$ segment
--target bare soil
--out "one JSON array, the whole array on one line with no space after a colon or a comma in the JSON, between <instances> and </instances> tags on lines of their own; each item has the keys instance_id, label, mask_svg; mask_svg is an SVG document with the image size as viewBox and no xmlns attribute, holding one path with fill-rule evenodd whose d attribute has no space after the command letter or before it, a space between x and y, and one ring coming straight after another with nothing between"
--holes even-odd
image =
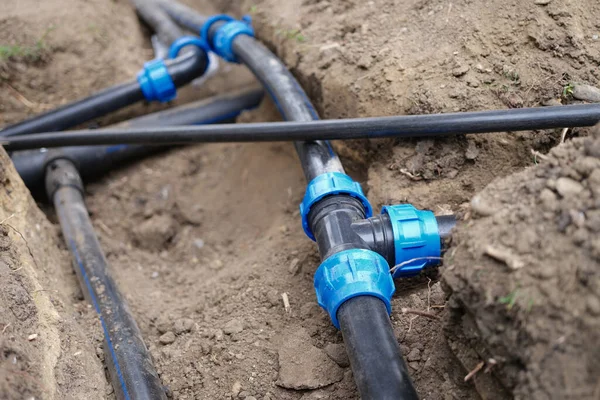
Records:
<instances>
[{"instance_id":1,"label":"bare soil","mask_svg":"<svg viewBox=\"0 0 600 400\"><path fill-rule=\"evenodd\" d=\"M448 330L451 345L460 351L461 358L474 366L483 359L505 390L522 399L597 399L600 395L600 278L600 241L598 233L600 226L600 125L594 138L577 139L553 149L539 165L495 182L475 196L460 228L453 234L452 245L446 255L443 280L451 292ZM497 391L494 385L482 386L481 391L492 399Z\"/></svg>"},{"instance_id":2,"label":"bare soil","mask_svg":"<svg viewBox=\"0 0 600 400\"><path fill-rule=\"evenodd\" d=\"M297 209L306 185L291 144L200 145L171 150L114 172L101 181L88 184L88 207L116 280L132 308L164 384L175 399L358 399L340 336L316 302L311 278L320 261L315 246L302 233ZM192 0L187 2L208 15L217 12L252 13L259 37L286 62L308 93L323 118L478 110L573 102L566 87L573 81L597 85L600 77L599 4L596 0L504 1L375 0L371 1L260 0L243 2ZM531 308L497 303L517 288L519 272L490 274L495 281L472 287L473 255L453 243L452 260L446 259L445 289L452 294L448 303L435 269L415 279L398 281L391 321L422 399L533 398L591 398L599 372L587 363L595 353L584 354L582 345L597 345L597 319L588 318L586 298L597 292L597 259L587 258L590 294L575 300L579 282L562 294L554 286ZM34 49L33 55L22 51L0 60L0 123L10 123L133 77L144 61L153 56L145 33L128 2L49 0L45 2L9 0L0 22L0 44ZM545 153L560 142L560 130L456 137L440 140L366 140L335 144L345 166L364 186L374 207L406 201L442 213L470 214L469 200L497 177L504 177L534 164L531 149ZM101 335L93 314L81 297L56 225L52 228L24 192L7 205L30 204L44 231L26 238L39 242L38 263L48 270L43 293L62 299L58 314L73 322L53 336L61 349L56 357L70 367L68 376L43 360L49 353L37 340L51 330L33 314L17 327L16 320L0 336L26 349L27 363L11 366L9 357L2 358L0 385L2 398L113 398L102 369ZM463 222L457 239L480 246L489 231L490 241L523 224L540 222L532 203L541 190L511 192L510 185L523 186L538 170L550 174L544 166L510 178L507 185L488 189L503 206L526 204L530 214L496 222L495 229L485 229L493 216ZM538 349L560 339L559 328L547 328L555 303L568 296L579 311L572 319L590 333L568 335L549 359L563 367L540 369ZM202 88L188 88L181 99L200 98L253 82L243 67L227 67ZM536 248L526 260L551 256L555 266L575 261L572 242L557 233L550 236L557 245L549 255ZM473 326L455 322L468 312L475 327L505 326L504 334L466 336ZM160 108L141 104L94 123L101 125ZM243 120L271 120L277 117L268 101ZM488 374L483 369L465 384L464 377L479 361L498 361ZM550 280L527 278L521 290L557 283L558 271ZM29 276L25 267L3 278L3 289ZM400 312L403 307L433 313L437 319ZM17 317L0 307L0 328ZM479 299L488 286L494 290L490 306ZM566 139L589 134L587 129L573 129ZM32 220L24 220L18 229L31 229ZM30 343L26 338L34 329L40 336ZM493 261L484 258L480 265L491 270ZM282 295L288 296L291 308L285 311ZM458 288L451 280L470 283ZM18 304L13 298L1 304Z\"/></svg>"}]
</instances>

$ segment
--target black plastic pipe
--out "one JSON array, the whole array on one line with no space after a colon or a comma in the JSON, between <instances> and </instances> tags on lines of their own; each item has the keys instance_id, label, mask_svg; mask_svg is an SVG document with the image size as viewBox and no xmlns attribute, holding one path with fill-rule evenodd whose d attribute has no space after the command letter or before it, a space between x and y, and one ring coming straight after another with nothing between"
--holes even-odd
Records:
<instances>
[{"instance_id":1,"label":"black plastic pipe","mask_svg":"<svg viewBox=\"0 0 600 400\"><path fill-rule=\"evenodd\" d=\"M174 41L183 36L183 32L162 8L158 6L157 2L153 0L130 0L141 19L151 27L153 31L159 38L160 42L170 46Z\"/></svg>"},{"instance_id":2,"label":"black plastic pipe","mask_svg":"<svg viewBox=\"0 0 600 400\"><path fill-rule=\"evenodd\" d=\"M108 264L94 231L83 198L83 186L75 166L67 160L56 160L48 166L46 179L48 195L53 201L66 243L73 256L75 269L82 289L86 297L93 305L100 318L105 340L106 361L115 392L119 400L166 399L163 388L142 338L141 333L128 307L108 271Z\"/></svg>"},{"instance_id":3,"label":"black plastic pipe","mask_svg":"<svg viewBox=\"0 0 600 400\"><path fill-rule=\"evenodd\" d=\"M64 130L102 116L145 99L144 95L137 81L132 81L102 91L91 96L63 106L49 112L38 115L16 124L8 126L0 131L0 137L9 137L40 132L59 131ZM208 64L208 58L205 52L198 49L191 50L173 60L166 60L167 69L176 87L180 87L190 82L204 73Z\"/></svg>"},{"instance_id":4,"label":"black plastic pipe","mask_svg":"<svg viewBox=\"0 0 600 400\"><path fill-rule=\"evenodd\" d=\"M342 333L347 352L350 360L355 381L360 390L361 400L388 400L417 399L418 396L409 377L406 365L402 359L400 349L391 325L387 310L383 302L376 297L368 296L360 296L349 299L341 305L337 313L338 319L342 328Z\"/></svg>"},{"instance_id":5,"label":"black plastic pipe","mask_svg":"<svg viewBox=\"0 0 600 400\"><path fill-rule=\"evenodd\" d=\"M167 13L176 23L188 29L197 33L201 31L203 25L208 18L205 16L198 13L193 9L183 4L169 0L156 0L161 9Z\"/></svg>"},{"instance_id":6,"label":"black plastic pipe","mask_svg":"<svg viewBox=\"0 0 600 400\"><path fill-rule=\"evenodd\" d=\"M98 176L118 164L164 149L157 146L127 145L117 144L106 146L87 146L67 147L56 149L42 149L14 152L11 157L17 171L26 185L34 195L38 195L43 190L46 165L54 159L59 158L65 158L73 162L84 180ZM232 121L243 111L258 106L263 96L263 91L255 87L226 95L222 95L136 118L119 125L124 127L143 126L170 126L194 124L207 124Z\"/></svg>"},{"instance_id":7,"label":"black plastic pipe","mask_svg":"<svg viewBox=\"0 0 600 400\"><path fill-rule=\"evenodd\" d=\"M262 44L250 36L240 35L233 41L232 48L235 54L253 73L271 95L284 120L299 122L307 122L320 119L303 90L284 64L270 51ZM341 162L327 141L313 140L308 141L302 139L294 143L308 182L318 175L329 172L344 172Z\"/></svg>"},{"instance_id":8,"label":"black plastic pipe","mask_svg":"<svg viewBox=\"0 0 600 400\"><path fill-rule=\"evenodd\" d=\"M0 136L5 137L48 131L59 131L72 127L117 110L140 101L144 100L144 96L137 81L133 81L122 84L103 90L88 97L65 105L48 112L40 114L15 124L6 127L0 131Z\"/></svg>"},{"instance_id":9,"label":"black plastic pipe","mask_svg":"<svg viewBox=\"0 0 600 400\"><path fill-rule=\"evenodd\" d=\"M300 122L284 122L229 124L190 127L84 130L55 133L43 133L0 141L8 150L12 150L79 145L99 145L125 143L130 144L175 144L217 142L258 142L312 140L343 140L373 138L402 138L431 137L475 133L483 133L547 129L566 127L581 127L592 126L600 121L600 104L577 105L457 113L327 120Z\"/></svg>"},{"instance_id":10,"label":"black plastic pipe","mask_svg":"<svg viewBox=\"0 0 600 400\"><path fill-rule=\"evenodd\" d=\"M370 296L358 296L344 302L338 310L337 315L347 352L350 358L353 374L362 399L366 400L385 399L413 400L418 398L392 328L386 307L380 299ZM357 233L355 223L365 221L365 208L358 199L347 195L333 195L324 198L311 207L308 217L310 227L316 239L322 261L341 251L353 249L379 250L384 253L394 252L393 233L391 241L374 242L370 243ZM372 248L375 243L381 244L381 249Z\"/></svg>"},{"instance_id":11,"label":"black plastic pipe","mask_svg":"<svg viewBox=\"0 0 600 400\"><path fill-rule=\"evenodd\" d=\"M452 231L456 225L456 217L453 215L443 215L441 216L436 216L436 220L438 225L438 232L442 240L450 237Z\"/></svg>"},{"instance_id":12,"label":"black plastic pipe","mask_svg":"<svg viewBox=\"0 0 600 400\"><path fill-rule=\"evenodd\" d=\"M353 301L347 301L342 305L347 313L344 319L339 320L346 347L351 356L351 367L356 377L355 381L363 399L389 399L412 400L417 398L395 336L386 333L392 329L385 305L381 300L374 297L361 301L365 296L359 296ZM233 40L232 48L234 53L255 75L271 95L285 120L300 122L314 121L319 118L314 108L303 90L284 64L263 45L250 36L240 35ZM316 239L322 260L342 251L350 249L366 249L360 239L351 229L352 221L365 218L365 209L362 203L356 199L346 195L332 195L324 198L312 206L308 217L310 228ZM345 173L340 161L328 141L307 141L303 140L294 142L307 182L324 173L336 172ZM368 336L358 337L354 334L356 327L369 325L371 329L358 332ZM379 341L366 348L362 343L369 340L369 336ZM370 324L368 319L359 320L369 316L381 325ZM367 356L363 351L372 351ZM373 387L379 388L377 392L373 391ZM381 397L371 397L374 393Z\"/></svg>"}]
</instances>

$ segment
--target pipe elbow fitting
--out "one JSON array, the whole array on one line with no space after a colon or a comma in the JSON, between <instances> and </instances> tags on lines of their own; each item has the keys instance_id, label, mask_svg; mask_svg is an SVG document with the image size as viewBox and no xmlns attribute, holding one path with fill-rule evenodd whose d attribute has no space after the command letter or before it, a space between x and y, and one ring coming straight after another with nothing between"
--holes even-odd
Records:
<instances>
[{"instance_id":1,"label":"pipe elbow fitting","mask_svg":"<svg viewBox=\"0 0 600 400\"><path fill-rule=\"evenodd\" d=\"M385 305L389 314L391 310L391 298L395 290L393 279L389 272L389 265L382 256L370 250L358 249L350 249L335 254L323 261L317 270L314 277L314 285L319 305L327 311L335 327L340 329L337 313L338 309L345 301L358 296L372 296L380 299Z\"/></svg>"},{"instance_id":2,"label":"pipe elbow fitting","mask_svg":"<svg viewBox=\"0 0 600 400\"><path fill-rule=\"evenodd\" d=\"M426 266L438 263L441 252L441 240L436 218L432 211L419 210L410 204L399 204L401 205L386 206L382 208L382 214L388 214L393 232L396 268L393 274L394 278L404 277L417 275Z\"/></svg>"}]
</instances>

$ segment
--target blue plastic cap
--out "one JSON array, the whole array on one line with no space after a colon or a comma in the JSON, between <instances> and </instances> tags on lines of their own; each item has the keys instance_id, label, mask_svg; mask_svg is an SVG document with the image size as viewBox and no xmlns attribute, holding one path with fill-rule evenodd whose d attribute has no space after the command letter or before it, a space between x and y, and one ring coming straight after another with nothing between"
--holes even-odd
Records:
<instances>
[{"instance_id":1,"label":"blue plastic cap","mask_svg":"<svg viewBox=\"0 0 600 400\"><path fill-rule=\"evenodd\" d=\"M144 64L144 68L137 74L137 80L144 95L147 101L152 101L167 102L173 100L176 96L176 88L165 64L162 59L155 59Z\"/></svg>"},{"instance_id":2,"label":"blue plastic cap","mask_svg":"<svg viewBox=\"0 0 600 400\"><path fill-rule=\"evenodd\" d=\"M373 213L372 208L368 200L365 196L359 183L354 181L350 176L339 172L330 172L316 176L307 186L306 192L300 207L300 212L302 219L302 226L307 236L314 241L315 239L308 222L308 215L313 204L325 197L329 195L346 194L359 199L362 203L365 209L366 218L371 217Z\"/></svg>"},{"instance_id":3,"label":"blue plastic cap","mask_svg":"<svg viewBox=\"0 0 600 400\"><path fill-rule=\"evenodd\" d=\"M396 278L417 275L426 266L438 263L441 252L441 240L438 229L437 221L432 211L419 210L409 204L400 204L402 205L387 206L382 208L382 214L388 214L391 222L394 237L395 255L395 264L399 265L411 260L415 260L396 269L393 275Z\"/></svg>"},{"instance_id":4,"label":"blue plastic cap","mask_svg":"<svg viewBox=\"0 0 600 400\"><path fill-rule=\"evenodd\" d=\"M319 305L328 312L335 327L340 328L337 316L338 309L345 301L358 296L373 296L382 300L385 304L389 314L391 310L391 298L395 290L394 281L389 272L389 265L381 255L370 250L356 249L351 249L334 254L321 263L314 276L314 285Z\"/></svg>"},{"instance_id":5,"label":"blue plastic cap","mask_svg":"<svg viewBox=\"0 0 600 400\"><path fill-rule=\"evenodd\" d=\"M208 19L202 27L201 36L211 50L227 61L232 62L238 62L237 58L233 52L232 47L233 40L239 35L243 34L254 37L255 33L251 25L251 19L246 17L239 21L227 15L217 15ZM211 26L217 21L222 21L226 22L216 31L211 40L209 33Z\"/></svg>"}]
</instances>

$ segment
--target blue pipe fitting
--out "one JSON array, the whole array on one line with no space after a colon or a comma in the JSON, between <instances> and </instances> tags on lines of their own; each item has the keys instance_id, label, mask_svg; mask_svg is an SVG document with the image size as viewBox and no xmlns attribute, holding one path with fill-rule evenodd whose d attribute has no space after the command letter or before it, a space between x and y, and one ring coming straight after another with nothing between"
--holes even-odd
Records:
<instances>
[{"instance_id":1,"label":"blue pipe fitting","mask_svg":"<svg viewBox=\"0 0 600 400\"><path fill-rule=\"evenodd\" d=\"M198 37L192 36L182 36L173 42L170 47L168 54L168 58L173 59L177 57L182 48L191 45L195 46L206 52L210 51L209 47L205 41Z\"/></svg>"},{"instance_id":2,"label":"blue pipe fitting","mask_svg":"<svg viewBox=\"0 0 600 400\"><path fill-rule=\"evenodd\" d=\"M176 96L176 88L174 83L163 60L161 59L155 59L144 64L144 68L137 74L137 80L144 95L147 101L151 102L152 101L167 102L173 100Z\"/></svg>"},{"instance_id":3,"label":"blue pipe fitting","mask_svg":"<svg viewBox=\"0 0 600 400\"><path fill-rule=\"evenodd\" d=\"M368 200L364 194L359 183L354 181L350 176L339 172L330 172L316 176L307 186L306 192L300 207L300 212L302 219L302 226L307 236L314 241L316 240L309 226L308 217L311 207L317 202L325 197L330 195L343 194L349 195L358 199L361 201L365 209L366 218L370 218L373 214L372 208Z\"/></svg>"},{"instance_id":4,"label":"blue pipe fitting","mask_svg":"<svg viewBox=\"0 0 600 400\"><path fill-rule=\"evenodd\" d=\"M255 33L251 25L251 20L248 16L239 21L227 15L217 15L208 19L202 27L201 36L211 50L224 59L229 62L239 62L232 49L233 40L239 35L243 34L254 37ZM210 41L209 32L212 24L219 21L223 21L226 23L221 26Z\"/></svg>"},{"instance_id":5,"label":"blue pipe fitting","mask_svg":"<svg viewBox=\"0 0 600 400\"><path fill-rule=\"evenodd\" d=\"M393 273L394 278L404 277L417 275L426 266L438 263L441 252L441 239L439 234L437 221L432 211L419 210L410 204L402 204L400 205L386 206L382 208L382 214L387 214L390 219L394 236L395 258L395 264L398 265L411 260L416 260L408 263L397 269Z\"/></svg>"},{"instance_id":6,"label":"blue pipe fitting","mask_svg":"<svg viewBox=\"0 0 600 400\"><path fill-rule=\"evenodd\" d=\"M314 285L319 305L328 312L335 327L340 329L337 313L338 309L345 301L358 296L373 296L379 298L385 303L388 313L391 313L391 298L395 290L394 281L389 272L389 265L381 255L370 250L358 249L351 249L334 254L321 263L314 276Z\"/></svg>"}]
</instances>

